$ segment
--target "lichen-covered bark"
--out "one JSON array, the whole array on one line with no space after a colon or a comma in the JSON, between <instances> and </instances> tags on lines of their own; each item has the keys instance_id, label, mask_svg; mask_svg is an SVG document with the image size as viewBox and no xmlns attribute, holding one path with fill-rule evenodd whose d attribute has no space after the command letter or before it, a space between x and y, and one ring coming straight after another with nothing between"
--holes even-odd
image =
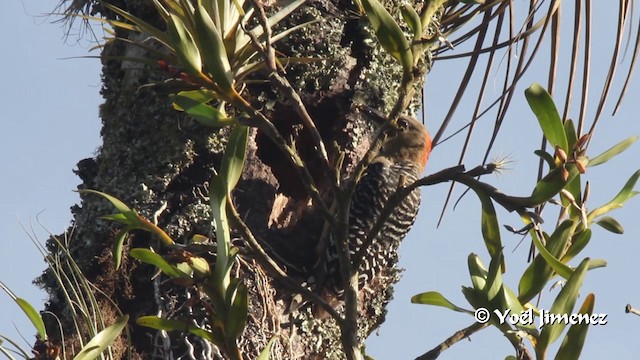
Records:
<instances>
[{"instance_id":1,"label":"lichen-covered bark","mask_svg":"<svg viewBox=\"0 0 640 360\"><path fill-rule=\"evenodd\" d=\"M103 49L103 94L105 101L101 108L103 143L95 158L80 161L77 172L83 183L78 187L95 189L114 195L133 207L146 218L153 219L178 242L185 243L193 234L211 234L210 211L206 197L208 181L214 168L218 167L228 129L214 130L204 128L171 108L168 96L172 91L171 85L163 84L166 74L152 66L120 60L124 57L150 56L137 48L116 41ZM321 61L287 67L287 78L300 92L334 159L344 152L347 172L368 148L372 131L352 106L355 102L384 110L391 105L400 77L400 68L376 45L365 19L358 18L352 2L341 0L322 0L311 2L287 21L290 25L316 18L325 19L296 33L277 44L277 50L288 56L317 58ZM72 254L87 276L106 296L98 296L105 313L115 314L111 301L132 318L131 325L134 358L167 357L170 351L177 357L189 351L186 343L194 344L196 358L219 358L214 351L197 339L177 333L164 337L152 330L135 325L134 318L144 315L179 316L188 312L203 311L187 307L187 298L198 295L155 276L155 269L127 258L119 271L113 271L111 249L117 227L99 218L113 212L111 205L94 195L83 195L81 204L73 209L75 232L71 245ZM242 216L257 237L297 280L303 281L316 260L315 247L320 242L324 220L315 210L291 166L268 138L252 130L247 161L241 181L234 193L234 200ZM250 315L241 346L248 358L254 358L272 336L278 338L272 359L341 359L338 328L332 320L314 317L309 307L287 314L291 291L273 279L254 261L239 238L233 242L244 250L237 272L250 290ZM300 129L300 121L285 100L265 84L249 85L244 94L257 106L265 110L286 139ZM391 296L391 284L383 283L371 292L362 291L361 334L362 340L384 320L385 307ZM315 165L319 161L302 132L296 145L329 203L328 181ZM40 281L52 296L47 308L65 319L65 308L52 277L46 272ZM127 247L151 247L162 252L157 239L136 231L128 240ZM123 0L116 4L144 18L150 15L148 3ZM56 244L51 241L50 248L56 252ZM69 336L72 328L65 324Z\"/></svg>"}]
</instances>

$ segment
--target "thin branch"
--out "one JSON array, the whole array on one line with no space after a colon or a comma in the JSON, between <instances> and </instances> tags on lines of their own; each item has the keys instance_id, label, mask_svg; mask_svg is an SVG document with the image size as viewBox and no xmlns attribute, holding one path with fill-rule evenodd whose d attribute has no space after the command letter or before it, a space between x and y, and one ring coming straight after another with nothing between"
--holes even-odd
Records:
<instances>
[{"instance_id":1,"label":"thin branch","mask_svg":"<svg viewBox=\"0 0 640 360\"><path fill-rule=\"evenodd\" d=\"M271 29L262 2L258 0L251 0L252 5L259 13L258 19L264 30L264 45L261 45L255 35L249 31L247 32L253 42L261 51L265 59L265 63L270 73L269 78L273 86L281 91L287 97L291 100L298 115L300 117L312 138L313 144L322 161L321 162L325 176L329 179L335 178L334 171L330 165L325 145L316 126L300 96L290 83L287 78L279 74L274 48L271 43ZM334 186L332 190L335 190L335 183Z\"/></svg>"},{"instance_id":2,"label":"thin branch","mask_svg":"<svg viewBox=\"0 0 640 360\"><path fill-rule=\"evenodd\" d=\"M304 163L295 149L288 144L271 121L264 115L253 107L242 98L242 102L234 102L236 106L250 115L250 119L239 119L241 124L257 128L273 141L280 150L287 155L292 164L296 170L303 184L310 195L314 203L318 205L323 216L332 224L334 219L317 187L313 178Z\"/></svg>"},{"instance_id":3,"label":"thin branch","mask_svg":"<svg viewBox=\"0 0 640 360\"><path fill-rule=\"evenodd\" d=\"M458 331L441 343L429 351L422 355L416 358L416 360L433 360L438 358L440 354L452 346L456 343L466 338L468 338L473 334L489 326L489 323L480 323L476 322L464 329Z\"/></svg>"},{"instance_id":4,"label":"thin branch","mask_svg":"<svg viewBox=\"0 0 640 360\"><path fill-rule=\"evenodd\" d=\"M264 268L273 275L276 280L282 282L292 290L301 294L305 300L312 302L322 307L333 318L341 325L344 321L340 314L330 305L319 296L305 287L300 285L295 281L270 257L259 243L247 225L241 218L230 199L228 198L226 207L227 211L227 215L233 228L240 232L241 236L247 242L254 254L256 259L260 264Z\"/></svg>"}]
</instances>

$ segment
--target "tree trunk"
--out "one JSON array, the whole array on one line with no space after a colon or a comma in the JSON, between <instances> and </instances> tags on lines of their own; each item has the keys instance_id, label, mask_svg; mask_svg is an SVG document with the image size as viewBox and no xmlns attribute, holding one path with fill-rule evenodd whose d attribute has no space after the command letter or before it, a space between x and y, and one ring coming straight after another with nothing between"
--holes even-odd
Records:
<instances>
[{"instance_id":1,"label":"tree trunk","mask_svg":"<svg viewBox=\"0 0 640 360\"><path fill-rule=\"evenodd\" d=\"M195 233L213 237L209 204L206 194L213 170L218 169L229 131L226 127L213 132L173 109L169 96L176 89L164 82L169 76L156 66L121 60L125 58L146 57L151 64L159 60L124 42L106 44L102 53L104 103L101 107L103 143L96 157L79 161L77 174L83 180L78 189L95 189L116 196L148 219L155 220L177 243L186 243ZM373 131L354 107L355 102L385 111L395 102L402 68L379 48L365 18L361 19L351 1L311 1L289 18L288 25L316 19L324 20L296 32L276 44L277 50L286 56L323 59L305 64L287 66L287 77L300 93L326 144L332 161L344 152L347 173L368 149ZM176 285L156 273L156 269L126 256L120 270L113 270L111 247L121 226L99 218L114 212L109 203L92 194L82 194L82 204L73 208L75 231L70 243L71 254L87 277L104 294L97 297L109 325L117 315L114 303L123 313L131 315L130 325L133 359L181 357L190 352L198 359L222 358L210 345L193 336L175 332L166 334L135 324L135 318L145 315L158 315L171 318L189 313L202 315L204 310L190 307L189 298L199 295L191 289ZM243 176L233 195L236 206L252 232L298 283L302 283L310 274L317 259L316 248L326 235L324 219L314 207L290 163L268 138L252 128ZM247 360L255 357L273 336L277 338L272 354L272 359L338 359L343 357L339 330L332 319L314 315L310 306L288 313L293 291L274 279L256 263L238 235L233 244L240 247L242 255L236 273L249 288L249 319L240 343ZM286 99L262 82L254 82L243 93L255 107L265 110L287 140L301 129L301 122ZM359 338L361 342L384 321L386 306L392 294L392 284L380 283L379 288L361 291ZM50 272L46 272L40 280L51 296L47 308L63 320L66 344L77 344L67 316L69 311ZM317 153L301 133L295 145L330 205L329 181L319 169ZM157 22L148 3L135 0L109 1L149 22ZM150 247L162 252L157 239L145 232L135 232L127 239L125 252L134 247ZM113 19L113 14L94 4L93 10ZM51 240L48 245L53 252L61 252L60 246ZM123 357L128 348L123 345L113 351ZM55 340L57 325L52 322L48 326Z\"/></svg>"}]
</instances>

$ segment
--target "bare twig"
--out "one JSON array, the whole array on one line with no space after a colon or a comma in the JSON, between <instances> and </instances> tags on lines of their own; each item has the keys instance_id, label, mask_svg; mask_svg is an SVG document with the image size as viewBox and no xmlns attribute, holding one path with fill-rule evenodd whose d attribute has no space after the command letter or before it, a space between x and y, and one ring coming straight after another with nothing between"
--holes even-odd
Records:
<instances>
[{"instance_id":1,"label":"bare twig","mask_svg":"<svg viewBox=\"0 0 640 360\"><path fill-rule=\"evenodd\" d=\"M227 202L227 214L233 228L239 231L254 253L256 259L261 265L265 269L272 274L275 279L282 282L292 290L301 294L305 300L312 302L319 305L328 313L341 325L344 321L340 314L330 305L319 296L295 281L270 257L259 243L247 225L241 218L230 199L228 197Z\"/></svg>"},{"instance_id":2,"label":"bare twig","mask_svg":"<svg viewBox=\"0 0 640 360\"><path fill-rule=\"evenodd\" d=\"M273 123L263 114L254 108L247 102L239 103L233 103L251 116L250 119L241 119L240 122L245 125L257 128L273 141L280 150L287 155L300 177L301 181L310 195L314 203L318 205L323 215L329 222L333 223L334 219L319 191L315 184L315 182L304 163L295 149L289 145L275 127Z\"/></svg>"},{"instance_id":3,"label":"bare twig","mask_svg":"<svg viewBox=\"0 0 640 360\"><path fill-rule=\"evenodd\" d=\"M476 322L464 329L458 331L441 343L429 351L422 355L416 358L416 360L433 360L438 358L441 353L449 348L456 343L466 338L489 325L489 323L480 323Z\"/></svg>"},{"instance_id":4,"label":"bare twig","mask_svg":"<svg viewBox=\"0 0 640 360\"><path fill-rule=\"evenodd\" d=\"M640 316L640 310L633 308L631 304L627 304L625 308L625 312L634 314L638 316Z\"/></svg>"},{"instance_id":5,"label":"bare twig","mask_svg":"<svg viewBox=\"0 0 640 360\"><path fill-rule=\"evenodd\" d=\"M313 120L307 110L300 96L286 78L279 73L275 56L275 52L271 43L271 29L262 2L258 0L251 0L252 5L259 13L258 19L264 30L264 45L262 45L254 34L248 31L247 32L253 42L261 51L265 59L266 66L270 73L269 78L273 86L284 94L287 98L291 100L297 113L311 136L313 144L321 159L323 170L328 179L335 179L334 169L331 167L325 145ZM334 183L333 190L337 189Z\"/></svg>"}]
</instances>

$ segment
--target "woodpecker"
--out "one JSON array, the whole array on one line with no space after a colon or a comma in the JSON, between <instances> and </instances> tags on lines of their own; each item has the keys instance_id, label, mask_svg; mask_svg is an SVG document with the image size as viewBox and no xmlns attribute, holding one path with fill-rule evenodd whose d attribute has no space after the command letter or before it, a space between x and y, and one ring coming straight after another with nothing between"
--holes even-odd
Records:
<instances>
[{"instance_id":1,"label":"woodpecker","mask_svg":"<svg viewBox=\"0 0 640 360\"><path fill-rule=\"evenodd\" d=\"M360 250L370 230L378 220L390 197L399 189L416 181L425 168L432 148L431 138L425 126L416 119L401 115L388 133L378 154L368 166L356 186L349 211L348 244L352 260ZM398 260L397 250L401 242L414 223L420 204L420 189L416 188L390 213L381 229L364 253L359 268L359 286L363 287L382 271L396 264ZM343 289L339 268L339 263L335 239L330 235L326 250L323 271L326 285L341 297Z\"/></svg>"}]
</instances>

